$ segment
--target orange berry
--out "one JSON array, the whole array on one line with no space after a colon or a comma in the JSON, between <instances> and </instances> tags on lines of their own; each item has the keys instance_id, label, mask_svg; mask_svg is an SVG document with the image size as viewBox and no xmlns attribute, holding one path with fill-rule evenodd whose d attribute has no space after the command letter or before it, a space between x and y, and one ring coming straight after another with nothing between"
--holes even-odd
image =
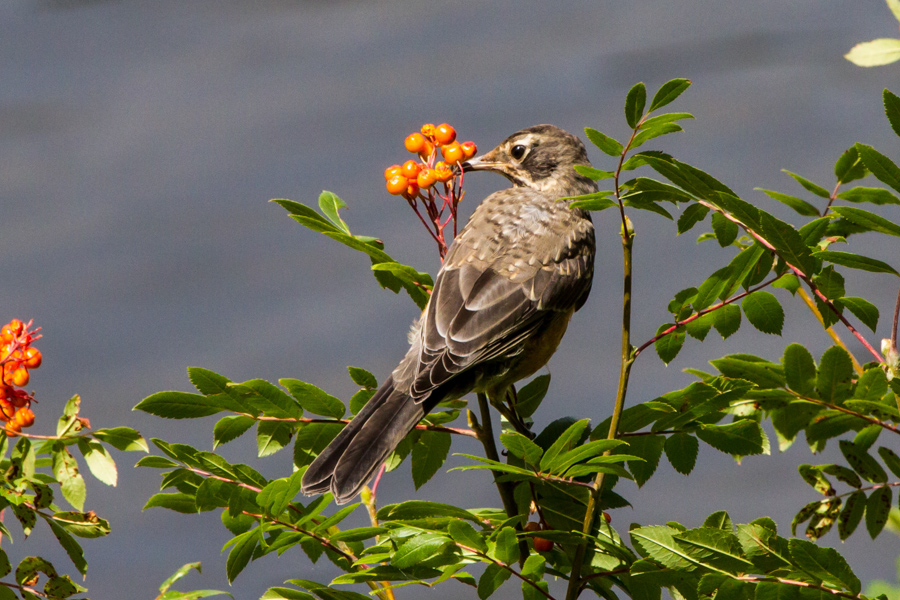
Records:
<instances>
[{"instance_id":1,"label":"orange berry","mask_svg":"<svg viewBox=\"0 0 900 600\"><path fill-rule=\"evenodd\" d=\"M8 437L16 437L17 433L21 431L21 426L18 422L14 420L10 420L5 426L5 432Z\"/></svg>"},{"instance_id":2,"label":"orange berry","mask_svg":"<svg viewBox=\"0 0 900 600\"><path fill-rule=\"evenodd\" d=\"M432 186L437 180L436 174L434 170L427 168L423 168L419 173L417 177L417 183L420 188L424 188L426 189Z\"/></svg>"},{"instance_id":3,"label":"orange berry","mask_svg":"<svg viewBox=\"0 0 900 600\"><path fill-rule=\"evenodd\" d=\"M20 320L16 319L12 319L8 324L16 337L21 334L24 328L24 324Z\"/></svg>"},{"instance_id":4,"label":"orange berry","mask_svg":"<svg viewBox=\"0 0 900 600\"><path fill-rule=\"evenodd\" d=\"M471 141L466 141L461 144L462 151L464 160L468 160L475 156L477 152L477 146Z\"/></svg>"},{"instance_id":5,"label":"orange berry","mask_svg":"<svg viewBox=\"0 0 900 600\"><path fill-rule=\"evenodd\" d=\"M7 344L11 343L16 337L16 335L8 324L3 326L0 330L0 343Z\"/></svg>"},{"instance_id":6,"label":"orange berry","mask_svg":"<svg viewBox=\"0 0 900 600\"><path fill-rule=\"evenodd\" d=\"M412 133L404 141L405 148L412 153L419 153L427 143L425 137L420 133Z\"/></svg>"},{"instance_id":7,"label":"orange berry","mask_svg":"<svg viewBox=\"0 0 900 600\"><path fill-rule=\"evenodd\" d=\"M401 175L395 175L388 180L386 184L387 191L391 194L396 195L402 194L407 189L409 181Z\"/></svg>"},{"instance_id":8,"label":"orange berry","mask_svg":"<svg viewBox=\"0 0 900 600\"><path fill-rule=\"evenodd\" d=\"M402 175L402 168L398 163L389 167L385 170L384 175L386 181L397 175Z\"/></svg>"},{"instance_id":9,"label":"orange berry","mask_svg":"<svg viewBox=\"0 0 900 600\"><path fill-rule=\"evenodd\" d=\"M523 530L527 532L538 531L542 530L541 529L541 525L537 522L529 522L524 526Z\"/></svg>"},{"instance_id":10,"label":"orange berry","mask_svg":"<svg viewBox=\"0 0 900 600\"><path fill-rule=\"evenodd\" d=\"M427 138L432 139L434 135L435 131L435 126L429 123L425 123L421 128L421 134Z\"/></svg>"},{"instance_id":11,"label":"orange berry","mask_svg":"<svg viewBox=\"0 0 900 600\"><path fill-rule=\"evenodd\" d=\"M552 550L553 546L553 541L544 538L536 537L533 539L535 551L540 552L546 552Z\"/></svg>"},{"instance_id":12,"label":"orange berry","mask_svg":"<svg viewBox=\"0 0 900 600\"><path fill-rule=\"evenodd\" d=\"M16 412L16 407L12 403L8 402L4 402L0 401L0 420L7 421L13 419Z\"/></svg>"},{"instance_id":13,"label":"orange berry","mask_svg":"<svg viewBox=\"0 0 900 600\"><path fill-rule=\"evenodd\" d=\"M435 166L434 171L435 171L437 180L445 183L451 180L453 176L452 170L445 162L439 161Z\"/></svg>"},{"instance_id":14,"label":"orange berry","mask_svg":"<svg viewBox=\"0 0 900 600\"><path fill-rule=\"evenodd\" d=\"M19 387L23 387L29 384L30 376L26 368L20 367L13 372L13 384Z\"/></svg>"},{"instance_id":15,"label":"orange berry","mask_svg":"<svg viewBox=\"0 0 900 600\"><path fill-rule=\"evenodd\" d=\"M459 162L463 159L463 152L461 146L456 142L446 145L441 148L441 152L446 162L451 164Z\"/></svg>"},{"instance_id":16,"label":"orange berry","mask_svg":"<svg viewBox=\"0 0 900 600\"><path fill-rule=\"evenodd\" d=\"M419 187L416 181L411 181L406 191L405 196L409 198L416 198L419 194Z\"/></svg>"},{"instance_id":17,"label":"orange berry","mask_svg":"<svg viewBox=\"0 0 900 600\"><path fill-rule=\"evenodd\" d=\"M24 351L24 363L25 367L32 369L40 367L42 363L42 354L37 348L29 347Z\"/></svg>"},{"instance_id":18,"label":"orange berry","mask_svg":"<svg viewBox=\"0 0 900 600\"><path fill-rule=\"evenodd\" d=\"M443 123L435 128L434 133L435 142L439 145L451 144L456 138L456 133L454 128L447 123Z\"/></svg>"},{"instance_id":19,"label":"orange berry","mask_svg":"<svg viewBox=\"0 0 900 600\"><path fill-rule=\"evenodd\" d=\"M15 414L15 422L19 424L21 428L27 428L33 425L35 418L35 416L29 407L20 407Z\"/></svg>"},{"instance_id":20,"label":"orange berry","mask_svg":"<svg viewBox=\"0 0 900 600\"><path fill-rule=\"evenodd\" d=\"M10 399L10 403L16 408L20 408L29 404L29 399L28 394L20 390L15 393L15 395Z\"/></svg>"},{"instance_id":21,"label":"orange berry","mask_svg":"<svg viewBox=\"0 0 900 600\"><path fill-rule=\"evenodd\" d=\"M422 167L419 163L413 160L407 160L402 166L402 175L409 180L415 180L418 174Z\"/></svg>"}]
</instances>

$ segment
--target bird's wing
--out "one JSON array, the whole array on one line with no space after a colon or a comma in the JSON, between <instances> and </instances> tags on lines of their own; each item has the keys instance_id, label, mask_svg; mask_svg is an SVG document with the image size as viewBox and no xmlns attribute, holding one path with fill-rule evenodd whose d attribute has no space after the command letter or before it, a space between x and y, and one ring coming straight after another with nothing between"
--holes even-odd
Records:
<instances>
[{"instance_id":1,"label":"bird's wing","mask_svg":"<svg viewBox=\"0 0 900 600\"><path fill-rule=\"evenodd\" d=\"M475 212L466 227L455 240L436 279L431 298L420 323L418 336L404 369L411 378L410 395L421 400L433 389L476 364L518 354L529 337L552 313L569 311L581 304L590 289L594 251L594 228L584 213L570 211L565 204L551 202L538 192L524 188L513 188L492 194Z\"/></svg>"}]
</instances>

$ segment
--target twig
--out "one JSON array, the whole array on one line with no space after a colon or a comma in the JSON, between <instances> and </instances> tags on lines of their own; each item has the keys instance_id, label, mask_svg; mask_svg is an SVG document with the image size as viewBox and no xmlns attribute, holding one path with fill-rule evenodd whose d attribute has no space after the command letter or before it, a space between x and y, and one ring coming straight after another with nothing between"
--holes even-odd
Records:
<instances>
[{"instance_id":1,"label":"twig","mask_svg":"<svg viewBox=\"0 0 900 600\"><path fill-rule=\"evenodd\" d=\"M500 567L509 571L510 573L536 589L549 600L556 600L549 593L545 591L533 581L522 575L509 565L501 561L495 559L476 549L453 541L461 549L476 555Z\"/></svg>"},{"instance_id":2,"label":"twig","mask_svg":"<svg viewBox=\"0 0 900 600\"><path fill-rule=\"evenodd\" d=\"M839 405L834 404L824 401L804 396L797 394L793 394L798 398L804 401L826 407L843 413L848 414L884 428L896 433L900 434L900 428L891 424L871 416L860 413Z\"/></svg>"},{"instance_id":3,"label":"twig","mask_svg":"<svg viewBox=\"0 0 900 600\"><path fill-rule=\"evenodd\" d=\"M833 589L822 585L794 580L778 577L762 577L750 575L748 576L740 576L730 575L735 580L754 583L771 582L802 587L815 589L832 594L836 596L853 599L859 598L860 596Z\"/></svg>"},{"instance_id":4,"label":"twig","mask_svg":"<svg viewBox=\"0 0 900 600\"><path fill-rule=\"evenodd\" d=\"M854 355L846 345L832 326L826 326L823 317L815 303L805 290L800 287L798 294L812 313L823 327L834 343L846 351L850 357L855 371L861 375L863 371L862 367Z\"/></svg>"}]
</instances>

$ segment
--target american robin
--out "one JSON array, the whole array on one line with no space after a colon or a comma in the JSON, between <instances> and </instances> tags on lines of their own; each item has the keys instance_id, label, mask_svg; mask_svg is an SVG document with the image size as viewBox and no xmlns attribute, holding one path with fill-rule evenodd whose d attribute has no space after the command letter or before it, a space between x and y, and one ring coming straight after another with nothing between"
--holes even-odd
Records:
<instances>
[{"instance_id":1,"label":"american robin","mask_svg":"<svg viewBox=\"0 0 900 600\"><path fill-rule=\"evenodd\" d=\"M551 125L537 125L513 134L489 152L462 165L465 171L492 170L508 178L514 186L486 197L450 247L436 279L429 302L409 335L411 346L407 354L365 406L312 463L302 478L302 491L307 495L331 491L339 505L349 502L408 433L441 401L457 399L472 391L486 393L493 402L503 401L514 383L543 367L557 348L572 314L584 304L591 288L595 250L594 228L589 214L558 199L597 191L596 183L574 171L574 165L589 165L584 145L577 137Z\"/></svg>"}]
</instances>

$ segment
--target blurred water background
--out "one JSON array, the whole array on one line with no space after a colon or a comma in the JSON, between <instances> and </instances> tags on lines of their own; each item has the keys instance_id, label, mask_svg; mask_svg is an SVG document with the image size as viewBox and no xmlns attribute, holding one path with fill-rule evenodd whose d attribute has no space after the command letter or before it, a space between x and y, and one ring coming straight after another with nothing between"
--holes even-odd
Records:
<instances>
[{"instance_id":1,"label":"blurred water background","mask_svg":"<svg viewBox=\"0 0 900 600\"><path fill-rule=\"evenodd\" d=\"M285 197L313 205L321 189L333 190L351 205L344 217L355 232L379 236L393 256L422 270L437 270L437 254L409 211L383 189L382 169L405 158L401 140L423 122L449 122L484 151L520 128L547 121L579 134L587 126L624 136L623 95L638 80L653 90L672 77L689 77L695 84L672 108L696 114L684 132L655 145L714 174L740 193L786 219L796 218L752 188L759 186L803 194L781 167L830 185L834 159L855 140L871 144L896 159L900 149L882 114L881 88L900 90L897 66L861 70L841 57L856 42L898 34L883 0L507 1L414 2L174 0L3 0L0 4L0 260L0 319L33 318L43 329L44 366L31 380L38 397L36 433L50 430L66 399L78 392L94 427L130 425L146 435L211 449L213 421L166 421L130 411L141 398L163 389L191 390L185 367L207 366L233 379L293 377L307 380L346 400L356 390L344 366L362 366L384 378L405 350L405 330L417 313L412 303L377 287L365 258L295 224L270 198ZM157 472L131 468L138 456L118 453L119 486L111 490L88 477L88 507L113 523L109 538L85 541L91 598L154 598L157 584L184 562L202 560L205 570L176 587L227 587L220 548L230 537L213 512L194 517L140 507L157 488ZM785 454L746 458L738 468L728 456L705 448L690 479L664 465L644 488L620 487L636 508L614 511L614 527L678 520L697 527L699 517L727 506L736 522L770 514L786 535L793 513L816 495L796 474L796 464L827 462L836 450L812 457L801 440ZM567 413L603 421L614 399L618 366L621 255L615 220L603 212L598 221L599 263L594 291L551 363L551 397L536 415L538 428ZM644 212L635 219L635 340L647 340L666 319L665 306L670 296L726 263L730 254L697 251L696 231L673 240L673 224ZM692 380L679 371L730 351L752 352L775 360L789 341L825 348L828 340L798 301L790 301L784 337L742 335L743 343L692 342L667 369L651 351L636 364L628 403L643 402ZM239 599L258 598L266 588L296 576L328 580L335 570L293 551L251 564L229 590ZM821 542L841 548L862 579L892 579L900 543L888 532L872 543L861 530L843 545L833 532ZM415 496L473 506L496 504L491 487L456 472L428 483ZM848 285L864 283L864 292L883 312L878 338L886 337L896 282L891 277L848 273ZM259 462L249 436L222 449L227 459L245 461L273 477L289 472L289 451ZM68 569L50 534L39 529L30 541L10 547L13 558L40 551ZM383 504L413 493L405 467L385 480L378 496ZM467 177L467 215L478 199L506 184L498 176ZM897 246L876 245L862 235L852 248L897 264ZM433 591L406 588L399 597L453 598L467 590L446 586ZM454 441L454 452L476 451L468 439ZM519 587L509 583L496 597L517 597ZM592 150L595 165L609 167L608 158Z\"/></svg>"}]
</instances>

